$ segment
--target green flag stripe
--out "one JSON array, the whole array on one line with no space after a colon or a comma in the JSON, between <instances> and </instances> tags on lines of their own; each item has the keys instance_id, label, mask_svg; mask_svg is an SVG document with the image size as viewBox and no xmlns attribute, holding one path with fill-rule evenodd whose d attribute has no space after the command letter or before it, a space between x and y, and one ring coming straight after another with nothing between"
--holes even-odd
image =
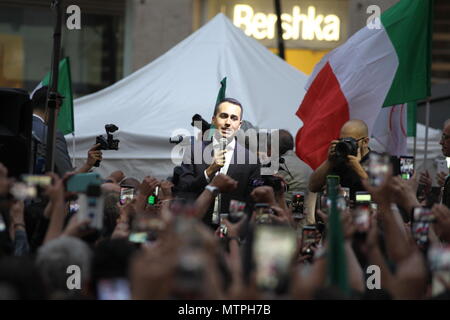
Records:
<instances>
[{"instance_id":1,"label":"green flag stripe","mask_svg":"<svg viewBox=\"0 0 450 320\"><path fill-rule=\"evenodd\" d=\"M60 61L59 68L58 88L58 92L65 97L60 109L57 121L57 128L64 134L68 134L74 132L73 100L72 89L71 76L70 65L70 61L68 56ZM44 78L42 82L43 85L49 85L50 77L50 72Z\"/></svg>"},{"instance_id":2,"label":"green flag stripe","mask_svg":"<svg viewBox=\"0 0 450 320\"><path fill-rule=\"evenodd\" d=\"M381 19L383 25L397 53L399 61L397 72L383 106L390 106L404 103L408 101L414 101L425 98L430 95L430 70L431 66L430 61L431 36L432 32L432 15L433 1L427 0L402 0L384 13L382 14Z\"/></svg>"}]
</instances>

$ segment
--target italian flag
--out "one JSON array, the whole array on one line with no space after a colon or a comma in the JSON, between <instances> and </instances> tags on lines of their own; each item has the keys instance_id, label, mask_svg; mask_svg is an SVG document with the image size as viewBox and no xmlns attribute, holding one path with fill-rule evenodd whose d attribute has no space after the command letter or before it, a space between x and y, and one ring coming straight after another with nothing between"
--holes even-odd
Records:
<instances>
[{"instance_id":1,"label":"italian flag","mask_svg":"<svg viewBox=\"0 0 450 320\"><path fill-rule=\"evenodd\" d=\"M315 170L326 158L330 141L338 138L342 124L351 119L360 119L366 122L371 133L375 122L382 108L406 103L423 99L430 95L430 62L432 7L432 0L402 0L382 14L379 28L366 26L351 37L346 43L327 54L316 66L306 86L307 92L296 114L302 120L303 124L296 137L296 151L298 156Z\"/></svg>"}]
</instances>

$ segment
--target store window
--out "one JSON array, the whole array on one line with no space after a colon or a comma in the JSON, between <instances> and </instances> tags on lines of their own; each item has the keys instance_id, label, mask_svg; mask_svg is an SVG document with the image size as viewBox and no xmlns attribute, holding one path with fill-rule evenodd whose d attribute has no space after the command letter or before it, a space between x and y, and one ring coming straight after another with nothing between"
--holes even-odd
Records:
<instances>
[{"instance_id":1,"label":"store window","mask_svg":"<svg viewBox=\"0 0 450 320\"><path fill-rule=\"evenodd\" d=\"M124 8L120 9L120 1L112 1L112 6L118 9L114 12L110 10L97 10L95 1L90 1L89 6L84 6L81 0L81 30L68 30L64 20L62 38L62 57L69 56L71 61L71 68L74 96L76 97L95 92L112 84L123 77L124 19ZM7 0L6 4L0 3L0 87L17 87L32 91L36 86L50 70L53 41L53 33L55 14L50 10L49 5L37 5L29 4L30 1L16 1L14 5L9 5ZM102 3L97 2L97 7Z\"/></svg>"},{"instance_id":2,"label":"store window","mask_svg":"<svg viewBox=\"0 0 450 320\"><path fill-rule=\"evenodd\" d=\"M309 75L316 64L326 53L345 42L347 38L348 0L282 0L282 22L283 34L286 50L286 61ZM256 39L276 54L276 37L277 33L276 24L276 18L273 0L209 0L207 4L207 15L209 20L220 12L224 13L236 26L240 28L248 35Z\"/></svg>"}]
</instances>

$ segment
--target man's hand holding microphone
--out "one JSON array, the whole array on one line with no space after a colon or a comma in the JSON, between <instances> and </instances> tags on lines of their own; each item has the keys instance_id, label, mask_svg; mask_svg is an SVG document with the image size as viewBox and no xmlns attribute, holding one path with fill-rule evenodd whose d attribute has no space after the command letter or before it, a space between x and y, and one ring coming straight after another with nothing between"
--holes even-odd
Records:
<instances>
[{"instance_id":1,"label":"man's hand holding microphone","mask_svg":"<svg viewBox=\"0 0 450 320\"><path fill-rule=\"evenodd\" d=\"M225 165L225 156L227 151L226 148L228 141L226 138L222 137L219 142L220 144L220 149L216 150L215 148L214 153L214 155L212 164L206 169L206 173L210 179L211 178Z\"/></svg>"}]
</instances>

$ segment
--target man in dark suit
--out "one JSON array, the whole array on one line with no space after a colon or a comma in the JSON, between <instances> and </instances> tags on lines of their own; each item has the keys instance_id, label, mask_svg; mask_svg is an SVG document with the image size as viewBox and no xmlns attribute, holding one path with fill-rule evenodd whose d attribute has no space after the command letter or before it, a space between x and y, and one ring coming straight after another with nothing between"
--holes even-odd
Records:
<instances>
[{"instance_id":1,"label":"man in dark suit","mask_svg":"<svg viewBox=\"0 0 450 320\"><path fill-rule=\"evenodd\" d=\"M33 138L38 141L42 145L46 145L47 140L46 106L48 86L43 86L34 92L32 96L33 112L33 119L32 128ZM56 138L54 155L55 165L55 172L61 177L68 172L74 171L70 159L67 149L67 144L64 135L60 130L56 130ZM88 151L88 158L84 165L75 172L78 173L88 172L94 165L97 160L102 160L102 152L94 149L98 146L96 145ZM58 96L57 107L60 108L62 96ZM40 171L40 169L36 169L35 171ZM39 163L35 166L40 166Z\"/></svg>"},{"instance_id":2,"label":"man in dark suit","mask_svg":"<svg viewBox=\"0 0 450 320\"><path fill-rule=\"evenodd\" d=\"M195 141L190 149L185 152L177 188L182 192L190 192L197 196L206 189L213 193L217 200L211 206L203 220L206 224L214 226L219 223L219 213L229 213L230 200L236 200L250 202L251 180L260 177L260 166L257 162L257 157L242 145L238 143L235 136L241 125L242 121L243 108L240 102L231 98L225 98L216 105L212 119L212 123L215 127L212 141ZM229 193L220 194L218 189L214 186L208 185L217 173L226 174L238 182L237 188Z\"/></svg>"}]
</instances>

